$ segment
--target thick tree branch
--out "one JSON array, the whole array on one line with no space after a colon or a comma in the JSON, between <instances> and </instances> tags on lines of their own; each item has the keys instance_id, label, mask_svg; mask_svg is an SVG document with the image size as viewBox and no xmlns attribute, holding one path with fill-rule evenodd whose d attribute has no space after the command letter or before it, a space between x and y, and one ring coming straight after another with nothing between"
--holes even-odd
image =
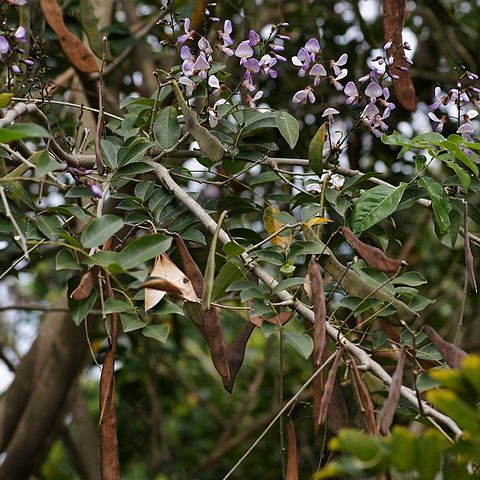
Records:
<instances>
[{"instance_id":1,"label":"thick tree branch","mask_svg":"<svg viewBox=\"0 0 480 480\"><path fill-rule=\"evenodd\" d=\"M217 225L207 212L174 181L167 170L163 165L151 163L158 178L173 195L190 210L212 234L215 230ZM328 323L327 332L330 337L344 346L359 362L387 385L391 385L392 379L390 375L361 348L350 341L334 326ZM462 432L452 419L438 411L425 402L420 406L414 390L402 385L401 392L402 396L418 409L447 427L456 435L460 435ZM269 288L274 288L278 283L271 275L262 268L248 255L244 253L241 258L245 265L256 274L259 279ZM281 291L278 295L282 301L290 301L295 300L297 311L309 321L314 323L314 314L312 310L297 300L287 291ZM230 241L228 234L221 229L218 239L224 244Z\"/></svg>"}]
</instances>

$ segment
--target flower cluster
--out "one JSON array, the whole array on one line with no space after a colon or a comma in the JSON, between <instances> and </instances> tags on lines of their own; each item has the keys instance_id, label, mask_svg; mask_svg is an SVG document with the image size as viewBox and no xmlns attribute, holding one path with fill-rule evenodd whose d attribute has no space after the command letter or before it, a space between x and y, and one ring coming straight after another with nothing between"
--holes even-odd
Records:
<instances>
[{"instance_id":1,"label":"flower cluster","mask_svg":"<svg viewBox=\"0 0 480 480\"><path fill-rule=\"evenodd\" d=\"M460 134L466 141L472 141L472 135L475 130L471 120L478 116L478 111L472 108L480 108L480 89L471 85L463 85L461 80L466 79L473 81L478 80L479 76L469 71L465 71L459 80L456 86L444 94L439 86L435 88L435 101L431 106L433 111L429 112L427 116L435 123L434 130L441 133L449 118L448 111L453 111L455 120L457 123L456 133ZM442 113L437 114L432 112L439 109Z\"/></svg>"},{"instance_id":2,"label":"flower cluster","mask_svg":"<svg viewBox=\"0 0 480 480\"><path fill-rule=\"evenodd\" d=\"M200 83L204 82L213 89L212 95L217 96L226 88L212 71L214 49L226 57L237 58L239 63L243 70L243 76L240 87L244 92L246 102L250 108L255 109L256 103L263 95L256 84L256 79L260 74L264 78L275 78L279 75L276 67L278 62L285 62L286 58L280 54L285 48L279 43L289 39L289 37L280 33L281 29L287 27L286 22L272 27L268 40L264 41L256 30L249 30L248 38L239 42L236 46L232 37L233 29L231 20L225 20L222 28L215 33L218 41L212 48L210 41L191 28L191 20L186 17L183 27L184 33L178 37L177 44L180 48L180 55L182 60L180 82L184 86L187 97L192 96L195 89ZM209 119L211 125L216 125L216 109L219 103L218 101L213 108L209 109ZM218 19L210 16L210 20L218 21ZM196 42L196 48L192 49L192 43ZM195 56L194 51L199 51Z\"/></svg>"}]
</instances>

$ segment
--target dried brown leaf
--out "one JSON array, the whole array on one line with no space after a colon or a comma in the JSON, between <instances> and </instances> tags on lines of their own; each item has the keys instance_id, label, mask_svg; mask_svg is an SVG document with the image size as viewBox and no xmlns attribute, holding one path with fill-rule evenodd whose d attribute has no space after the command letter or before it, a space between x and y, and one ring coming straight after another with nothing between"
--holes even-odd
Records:
<instances>
[{"instance_id":1,"label":"dried brown leaf","mask_svg":"<svg viewBox=\"0 0 480 480\"><path fill-rule=\"evenodd\" d=\"M154 267L151 273L152 279L145 282L141 285L141 288L162 291L180 296L184 300L196 303L200 301L196 294L192 284L188 277L171 261L167 254L164 253L156 258ZM145 296L145 308L151 308L155 305L154 300L161 299L161 295L154 297L149 291ZM147 305L147 295L149 303Z\"/></svg>"},{"instance_id":2,"label":"dried brown leaf","mask_svg":"<svg viewBox=\"0 0 480 480\"><path fill-rule=\"evenodd\" d=\"M295 429L294 424L291 419L288 419L287 426L287 440L288 452L286 470L285 476L285 480L298 480L298 464L297 445Z\"/></svg>"},{"instance_id":3,"label":"dried brown leaf","mask_svg":"<svg viewBox=\"0 0 480 480\"><path fill-rule=\"evenodd\" d=\"M355 383L358 393L360 401L363 411L368 431L370 434L377 435L378 433L375 418L374 407L368 390L361 376L357 366L354 360L350 361L350 366L352 370Z\"/></svg>"},{"instance_id":4,"label":"dried brown leaf","mask_svg":"<svg viewBox=\"0 0 480 480\"><path fill-rule=\"evenodd\" d=\"M320 367L322 358L322 354L325 348L327 339L326 336L326 310L325 297L323 285L323 281L319 266L313 257L310 262L308 274L309 274L311 294L313 303L314 317L314 328L313 339L314 343L313 356L314 367Z\"/></svg>"},{"instance_id":5,"label":"dried brown leaf","mask_svg":"<svg viewBox=\"0 0 480 480\"><path fill-rule=\"evenodd\" d=\"M462 359L468 354L466 352L455 345L442 339L433 328L427 325L422 328L426 332L432 343L440 353L444 359L447 364L452 368L458 368Z\"/></svg>"},{"instance_id":6,"label":"dried brown leaf","mask_svg":"<svg viewBox=\"0 0 480 480\"><path fill-rule=\"evenodd\" d=\"M253 317L249 316L249 322L261 329L264 322L267 322L276 325L285 325L293 316L295 312L282 312L270 318L266 318L263 316L257 316Z\"/></svg>"},{"instance_id":7,"label":"dried brown leaf","mask_svg":"<svg viewBox=\"0 0 480 480\"><path fill-rule=\"evenodd\" d=\"M332 397L332 395L334 388L338 366L343 354L343 348L337 352L335 359L332 366L329 371L325 384L323 388L323 393L319 404L318 411L318 415L315 421L316 430L323 424L327 416L327 414Z\"/></svg>"},{"instance_id":8,"label":"dried brown leaf","mask_svg":"<svg viewBox=\"0 0 480 480\"><path fill-rule=\"evenodd\" d=\"M383 0L383 18L384 36L385 42L393 41L393 46L386 52L393 57L393 62L390 66L391 72L399 77L392 80L399 103L407 110L412 111L416 111L416 92L412 80L408 62L404 58L405 54L403 46L402 32L407 14L407 4L406 0Z\"/></svg>"},{"instance_id":9,"label":"dried brown leaf","mask_svg":"<svg viewBox=\"0 0 480 480\"><path fill-rule=\"evenodd\" d=\"M380 415L379 428L381 434L386 436L392 424L397 406L400 398L406 351L405 345L402 345L397 366L393 375L387 399L384 404Z\"/></svg>"},{"instance_id":10,"label":"dried brown leaf","mask_svg":"<svg viewBox=\"0 0 480 480\"><path fill-rule=\"evenodd\" d=\"M243 363L245 354L245 350L250 337L255 328L254 323L247 322L239 333L235 338L228 349L228 362L230 377L222 379L224 387L230 394L233 389L236 376Z\"/></svg>"},{"instance_id":11,"label":"dried brown leaf","mask_svg":"<svg viewBox=\"0 0 480 480\"><path fill-rule=\"evenodd\" d=\"M406 265L406 262L402 260L393 259L389 257L379 248L366 244L356 237L349 228L345 226L341 226L339 229L342 233L348 242L366 262L368 266L382 272L391 273L395 273L400 269L402 265Z\"/></svg>"},{"instance_id":12,"label":"dried brown leaf","mask_svg":"<svg viewBox=\"0 0 480 480\"><path fill-rule=\"evenodd\" d=\"M91 73L99 71L93 54L90 49L85 46L80 39L67 29L63 17L62 11L56 0L40 0L40 5L46 20L57 36L64 52L73 65L79 70L85 73Z\"/></svg>"},{"instance_id":13,"label":"dried brown leaf","mask_svg":"<svg viewBox=\"0 0 480 480\"><path fill-rule=\"evenodd\" d=\"M469 238L468 215L468 202L463 198L464 206L464 232L463 236L464 240L464 245L465 263L467 271L468 278L471 286L473 290L477 293L477 284L475 275L474 264L474 260L472 252Z\"/></svg>"},{"instance_id":14,"label":"dried brown leaf","mask_svg":"<svg viewBox=\"0 0 480 480\"><path fill-rule=\"evenodd\" d=\"M92 291L95 287L98 276L98 268L95 267L85 273L81 278L79 285L71 292L70 298L76 301L87 299L90 295Z\"/></svg>"}]
</instances>

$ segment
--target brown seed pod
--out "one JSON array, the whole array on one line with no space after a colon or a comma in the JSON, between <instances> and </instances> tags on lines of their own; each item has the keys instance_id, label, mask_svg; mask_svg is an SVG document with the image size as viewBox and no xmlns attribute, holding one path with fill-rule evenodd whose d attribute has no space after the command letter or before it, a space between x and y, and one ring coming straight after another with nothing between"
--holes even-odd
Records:
<instances>
[{"instance_id":1,"label":"brown seed pod","mask_svg":"<svg viewBox=\"0 0 480 480\"><path fill-rule=\"evenodd\" d=\"M468 354L466 352L455 345L442 339L432 327L427 325L423 327L423 329L430 339L433 345L435 346L442 356L447 364L452 368L458 368L462 359Z\"/></svg>"}]
</instances>

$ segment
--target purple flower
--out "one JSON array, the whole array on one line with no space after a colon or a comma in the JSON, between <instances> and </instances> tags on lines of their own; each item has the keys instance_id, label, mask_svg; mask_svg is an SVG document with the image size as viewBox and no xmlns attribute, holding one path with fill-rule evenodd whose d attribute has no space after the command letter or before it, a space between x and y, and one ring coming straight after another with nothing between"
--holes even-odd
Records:
<instances>
[{"instance_id":1,"label":"purple flower","mask_svg":"<svg viewBox=\"0 0 480 480\"><path fill-rule=\"evenodd\" d=\"M6 38L5 37L0 35L0 57L5 54L9 51L9 44Z\"/></svg>"},{"instance_id":2,"label":"purple flower","mask_svg":"<svg viewBox=\"0 0 480 480\"><path fill-rule=\"evenodd\" d=\"M393 40L389 40L384 46L384 50L386 51L390 49L393 45Z\"/></svg>"},{"instance_id":3,"label":"purple flower","mask_svg":"<svg viewBox=\"0 0 480 480\"><path fill-rule=\"evenodd\" d=\"M204 52L202 51L199 55L193 66L195 71L198 71L198 76L203 79L207 79L207 72L210 68L210 65L206 57Z\"/></svg>"},{"instance_id":4,"label":"purple flower","mask_svg":"<svg viewBox=\"0 0 480 480\"><path fill-rule=\"evenodd\" d=\"M307 41L307 42L304 47L306 51L312 54L315 54L320 52L320 45L317 39L313 38L312 38ZM314 56L312 61L314 60L315 56Z\"/></svg>"},{"instance_id":5,"label":"purple flower","mask_svg":"<svg viewBox=\"0 0 480 480\"><path fill-rule=\"evenodd\" d=\"M185 86L186 88L186 93L187 97L191 97L196 86L195 82L194 82L189 78L185 76L181 76L179 79L179 83Z\"/></svg>"},{"instance_id":6,"label":"purple flower","mask_svg":"<svg viewBox=\"0 0 480 480\"><path fill-rule=\"evenodd\" d=\"M95 197L100 198L102 198L102 191L100 187L96 184L92 184L91 186L90 184L90 188Z\"/></svg>"},{"instance_id":7,"label":"purple flower","mask_svg":"<svg viewBox=\"0 0 480 480\"><path fill-rule=\"evenodd\" d=\"M304 104L308 102L313 103L315 102L315 96L311 87L307 86L304 90L301 90L295 93L293 100L294 103L299 103Z\"/></svg>"},{"instance_id":8,"label":"purple flower","mask_svg":"<svg viewBox=\"0 0 480 480\"><path fill-rule=\"evenodd\" d=\"M183 60L184 60L182 64L182 74L188 77L193 75L194 71L194 57L190 50L187 46L184 45L181 49L180 55Z\"/></svg>"},{"instance_id":9,"label":"purple flower","mask_svg":"<svg viewBox=\"0 0 480 480\"><path fill-rule=\"evenodd\" d=\"M276 53L274 53L274 55L277 60L278 61L283 62L287 62L287 58L283 56Z\"/></svg>"},{"instance_id":10,"label":"purple flower","mask_svg":"<svg viewBox=\"0 0 480 480\"><path fill-rule=\"evenodd\" d=\"M218 35L222 40L225 46L229 46L233 44L234 43L230 35L231 35L232 31L233 31L232 26L232 24L230 20L225 20L224 24L224 28L223 31L218 31Z\"/></svg>"},{"instance_id":11,"label":"purple flower","mask_svg":"<svg viewBox=\"0 0 480 480\"><path fill-rule=\"evenodd\" d=\"M364 109L361 116L366 118L367 119L371 120L375 115L379 114L379 110L377 106L376 106L374 102L369 102L365 108Z\"/></svg>"},{"instance_id":12,"label":"purple flower","mask_svg":"<svg viewBox=\"0 0 480 480\"><path fill-rule=\"evenodd\" d=\"M202 36L198 42L198 46L201 51L205 52L206 55L210 55L213 51L210 44L207 39Z\"/></svg>"},{"instance_id":13,"label":"purple flower","mask_svg":"<svg viewBox=\"0 0 480 480\"><path fill-rule=\"evenodd\" d=\"M218 117L216 112L213 108L209 107L208 110L208 118L209 124L211 128L215 128L217 126L218 122Z\"/></svg>"},{"instance_id":14,"label":"purple flower","mask_svg":"<svg viewBox=\"0 0 480 480\"><path fill-rule=\"evenodd\" d=\"M358 104L361 98L359 94L356 86L354 82L350 81L345 85L344 89L344 93L347 97L346 104L349 105L353 105Z\"/></svg>"},{"instance_id":15,"label":"purple flower","mask_svg":"<svg viewBox=\"0 0 480 480\"><path fill-rule=\"evenodd\" d=\"M347 74L348 73L347 69L342 69L337 77L333 78L335 77L330 76L329 79L332 84L338 91L342 91L344 87L343 86L339 81L339 80L344 78Z\"/></svg>"},{"instance_id":16,"label":"purple flower","mask_svg":"<svg viewBox=\"0 0 480 480\"><path fill-rule=\"evenodd\" d=\"M335 74L337 77L342 73L342 69L340 67L345 66L348 60L348 54L344 53L340 57L337 61L332 60L330 61L330 65L333 69Z\"/></svg>"},{"instance_id":17,"label":"purple flower","mask_svg":"<svg viewBox=\"0 0 480 480\"><path fill-rule=\"evenodd\" d=\"M7 0L7 4L8 3L11 5L22 6L26 4L27 2L27 0Z\"/></svg>"},{"instance_id":18,"label":"purple flower","mask_svg":"<svg viewBox=\"0 0 480 480\"><path fill-rule=\"evenodd\" d=\"M432 112L428 112L428 116L433 122L437 123L437 124L434 129L436 132L441 133L445 124L447 120L447 116L443 115L439 118Z\"/></svg>"},{"instance_id":19,"label":"purple flower","mask_svg":"<svg viewBox=\"0 0 480 480\"><path fill-rule=\"evenodd\" d=\"M235 51L235 56L239 57L242 60L247 59L253 56L253 50L249 44L249 41L242 41L238 46Z\"/></svg>"},{"instance_id":20,"label":"purple flower","mask_svg":"<svg viewBox=\"0 0 480 480\"><path fill-rule=\"evenodd\" d=\"M333 125L334 121L334 115L339 114L339 111L333 108L327 108L322 115L322 117L328 117L328 122L331 124L329 125Z\"/></svg>"},{"instance_id":21,"label":"purple flower","mask_svg":"<svg viewBox=\"0 0 480 480\"><path fill-rule=\"evenodd\" d=\"M30 59L22 59L21 61L26 65L29 67L32 67L34 65L34 61Z\"/></svg>"},{"instance_id":22,"label":"purple flower","mask_svg":"<svg viewBox=\"0 0 480 480\"><path fill-rule=\"evenodd\" d=\"M383 93L383 91L381 87L378 83L372 82L366 87L365 92L365 94L373 101L375 101L377 97L380 97Z\"/></svg>"},{"instance_id":23,"label":"purple flower","mask_svg":"<svg viewBox=\"0 0 480 480\"><path fill-rule=\"evenodd\" d=\"M11 70L15 75L19 75L21 73L21 69L16 65L15 64L11 66Z\"/></svg>"},{"instance_id":24,"label":"purple flower","mask_svg":"<svg viewBox=\"0 0 480 480\"><path fill-rule=\"evenodd\" d=\"M270 55L266 54L261 58L259 62L259 66L262 72L266 75L272 77L270 78L275 78L278 76L278 72L272 68L277 64L277 59L270 56Z\"/></svg>"},{"instance_id":25,"label":"purple flower","mask_svg":"<svg viewBox=\"0 0 480 480\"><path fill-rule=\"evenodd\" d=\"M195 34L195 30L190 30L191 20L187 17L184 22L184 28L185 34L178 37L177 42L178 44L182 44L189 40L193 38Z\"/></svg>"},{"instance_id":26,"label":"purple flower","mask_svg":"<svg viewBox=\"0 0 480 480\"><path fill-rule=\"evenodd\" d=\"M217 77L213 75L211 75L208 79L208 85L213 88L214 88L214 91L211 93L215 96L219 95L220 94L222 89L219 81Z\"/></svg>"},{"instance_id":27,"label":"purple flower","mask_svg":"<svg viewBox=\"0 0 480 480\"><path fill-rule=\"evenodd\" d=\"M23 26L19 26L14 35L15 39L19 42L22 43L26 43L27 41L26 31L24 27Z\"/></svg>"},{"instance_id":28,"label":"purple flower","mask_svg":"<svg viewBox=\"0 0 480 480\"><path fill-rule=\"evenodd\" d=\"M467 70L466 75L470 80L477 80L479 78L478 75L473 73L473 72L468 71Z\"/></svg>"},{"instance_id":29,"label":"purple flower","mask_svg":"<svg viewBox=\"0 0 480 480\"><path fill-rule=\"evenodd\" d=\"M248 93L246 96L246 101L249 106L252 110L256 110L256 101L263 97L264 92L263 91L259 91L254 95L253 99Z\"/></svg>"},{"instance_id":30,"label":"purple flower","mask_svg":"<svg viewBox=\"0 0 480 480\"><path fill-rule=\"evenodd\" d=\"M328 75L323 65L316 63L311 69L309 73L310 76L314 76L314 86L318 86L321 82L321 78L320 77Z\"/></svg>"},{"instance_id":31,"label":"purple flower","mask_svg":"<svg viewBox=\"0 0 480 480\"><path fill-rule=\"evenodd\" d=\"M259 34L253 30L250 30L249 33L249 38L248 43L250 47L254 47L255 46L259 43L261 39Z\"/></svg>"},{"instance_id":32,"label":"purple flower","mask_svg":"<svg viewBox=\"0 0 480 480\"><path fill-rule=\"evenodd\" d=\"M396 105L392 102L388 102L388 100L390 96L390 92L388 88L384 86L383 91L383 95L384 99L379 99L379 103L385 107L390 111L396 108Z\"/></svg>"},{"instance_id":33,"label":"purple flower","mask_svg":"<svg viewBox=\"0 0 480 480\"><path fill-rule=\"evenodd\" d=\"M298 73L299 78L300 77L304 77L308 68L310 64L310 56L308 52L305 48L301 47L296 56L292 57L292 63L296 66L302 67Z\"/></svg>"},{"instance_id":34,"label":"purple flower","mask_svg":"<svg viewBox=\"0 0 480 480\"><path fill-rule=\"evenodd\" d=\"M276 45L276 44L271 43L270 42L269 47L273 52L280 52L284 51L284 47L280 45Z\"/></svg>"}]
</instances>

